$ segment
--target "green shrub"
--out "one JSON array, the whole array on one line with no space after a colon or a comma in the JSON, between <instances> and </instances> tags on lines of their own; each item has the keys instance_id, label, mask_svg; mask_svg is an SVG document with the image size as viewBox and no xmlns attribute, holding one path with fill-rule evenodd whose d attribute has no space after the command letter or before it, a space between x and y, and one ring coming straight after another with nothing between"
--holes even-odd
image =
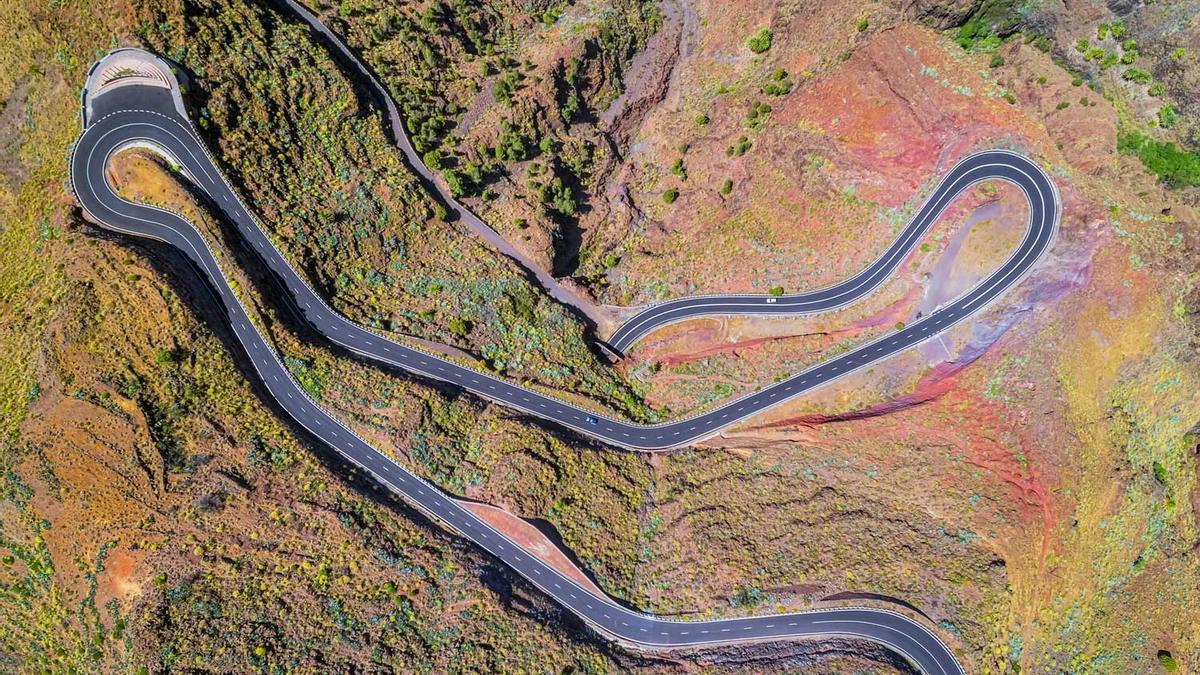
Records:
<instances>
[{"instance_id":1,"label":"green shrub","mask_svg":"<svg viewBox=\"0 0 1200 675\"><path fill-rule=\"evenodd\" d=\"M740 588L729 600L730 605L736 607L755 607L766 599L760 589L753 586Z\"/></svg>"},{"instance_id":2,"label":"green shrub","mask_svg":"<svg viewBox=\"0 0 1200 675\"><path fill-rule=\"evenodd\" d=\"M768 294L772 296L780 296L784 294L784 288L781 286L776 286L768 289Z\"/></svg>"},{"instance_id":3,"label":"green shrub","mask_svg":"<svg viewBox=\"0 0 1200 675\"><path fill-rule=\"evenodd\" d=\"M755 100L747 114L745 121L745 126L753 131L757 131L761 130L766 121L766 117L772 110L771 106L764 102Z\"/></svg>"},{"instance_id":4,"label":"green shrub","mask_svg":"<svg viewBox=\"0 0 1200 675\"><path fill-rule=\"evenodd\" d=\"M1178 664L1169 650L1159 650L1157 654L1157 659L1164 670L1168 672L1174 672L1178 670Z\"/></svg>"},{"instance_id":5,"label":"green shrub","mask_svg":"<svg viewBox=\"0 0 1200 675\"><path fill-rule=\"evenodd\" d=\"M1056 105L1056 110L1064 110L1070 106L1070 102L1066 101L1061 101Z\"/></svg>"},{"instance_id":6,"label":"green shrub","mask_svg":"<svg viewBox=\"0 0 1200 675\"><path fill-rule=\"evenodd\" d=\"M858 20L856 25L857 31L861 33L866 31L869 26L869 15L862 15Z\"/></svg>"},{"instance_id":7,"label":"green shrub","mask_svg":"<svg viewBox=\"0 0 1200 675\"><path fill-rule=\"evenodd\" d=\"M726 196L730 194L733 188L733 181L730 179L726 179L722 185L720 189L720 194Z\"/></svg>"},{"instance_id":8,"label":"green shrub","mask_svg":"<svg viewBox=\"0 0 1200 675\"><path fill-rule=\"evenodd\" d=\"M704 113L701 113L696 116L695 120L696 124L701 126L705 126L710 123L710 119L708 115Z\"/></svg>"},{"instance_id":9,"label":"green shrub","mask_svg":"<svg viewBox=\"0 0 1200 675\"><path fill-rule=\"evenodd\" d=\"M772 43L772 33L769 28L763 27L747 41L747 46L753 54L760 54L769 50Z\"/></svg>"},{"instance_id":10,"label":"green shrub","mask_svg":"<svg viewBox=\"0 0 1200 675\"><path fill-rule=\"evenodd\" d=\"M496 160L523 161L529 157L530 152L526 145L526 140L521 130L515 124L508 120L504 120L501 124L501 132L493 152Z\"/></svg>"},{"instance_id":11,"label":"green shrub","mask_svg":"<svg viewBox=\"0 0 1200 675\"><path fill-rule=\"evenodd\" d=\"M792 90L793 84L788 78L781 81L771 81L764 85L761 90L765 94L773 96L782 96L788 94Z\"/></svg>"},{"instance_id":12,"label":"green shrub","mask_svg":"<svg viewBox=\"0 0 1200 675\"><path fill-rule=\"evenodd\" d=\"M679 194L677 189L673 188L669 188L662 193L662 197L663 201L667 204L671 204L677 200Z\"/></svg>"},{"instance_id":13,"label":"green shrub","mask_svg":"<svg viewBox=\"0 0 1200 675\"><path fill-rule=\"evenodd\" d=\"M727 155L739 157L745 154L752 146L752 142L745 136L740 136L735 146L729 146L726 151Z\"/></svg>"},{"instance_id":14,"label":"green shrub","mask_svg":"<svg viewBox=\"0 0 1200 675\"><path fill-rule=\"evenodd\" d=\"M457 172L452 169L444 169L442 173L452 196L457 198L463 196L466 191L462 176ZM444 220L444 216L440 218Z\"/></svg>"},{"instance_id":15,"label":"green shrub","mask_svg":"<svg viewBox=\"0 0 1200 675\"><path fill-rule=\"evenodd\" d=\"M1086 53L1089 49L1090 45L1089 41L1085 38L1079 38L1075 44L1075 50L1082 54Z\"/></svg>"},{"instance_id":16,"label":"green shrub","mask_svg":"<svg viewBox=\"0 0 1200 675\"><path fill-rule=\"evenodd\" d=\"M1004 65L1006 60L999 54L994 54L991 58L989 62L989 67L994 69Z\"/></svg>"},{"instance_id":17,"label":"green shrub","mask_svg":"<svg viewBox=\"0 0 1200 675\"><path fill-rule=\"evenodd\" d=\"M423 164L432 171L439 171L443 169L441 151L436 148L426 151L422 157Z\"/></svg>"},{"instance_id":18,"label":"green shrub","mask_svg":"<svg viewBox=\"0 0 1200 675\"><path fill-rule=\"evenodd\" d=\"M1159 126L1165 128L1169 128L1173 126L1177 120L1177 114L1172 105L1166 105L1159 109L1157 116Z\"/></svg>"},{"instance_id":19,"label":"green shrub","mask_svg":"<svg viewBox=\"0 0 1200 675\"><path fill-rule=\"evenodd\" d=\"M505 104L511 104L515 92L517 88L517 83L521 78L521 74L515 71L511 71L501 76L494 84L492 90L493 97L497 100Z\"/></svg>"},{"instance_id":20,"label":"green shrub","mask_svg":"<svg viewBox=\"0 0 1200 675\"><path fill-rule=\"evenodd\" d=\"M1155 460L1152 465L1153 474L1157 482L1164 486L1168 485L1168 475L1165 466L1159 461Z\"/></svg>"},{"instance_id":21,"label":"green shrub","mask_svg":"<svg viewBox=\"0 0 1200 675\"><path fill-rule=\"evenodd\" d=\"M540 188L541 202L548 208L566 216L572 216L576 214L577 204L570 186L564 183L561 177L555 176L550 182Z\"/></svg>"},{"instance_id":22,"label":"green shrub","mask_svg":"<svg viewBox=\"0 0 1200 675\"><path fill-rule=\"evenodd\" d=\"M682 180L687 180L687 174L682 157L676 159L670 169L671 173L677 176Z\"/></svg>"},{"instance_id":23,"label":"green shrub","mask_svg":"<svg viewBox=\"0 0 1200 675\"><path fill-rule=\"evenodd\" d=\"M1135 68L1129 68L1122 75L1123 79L1141 84L1146 84L1150 82L1152 78L1151 74L1149 72Z\"/></svg>"}]
</instances>

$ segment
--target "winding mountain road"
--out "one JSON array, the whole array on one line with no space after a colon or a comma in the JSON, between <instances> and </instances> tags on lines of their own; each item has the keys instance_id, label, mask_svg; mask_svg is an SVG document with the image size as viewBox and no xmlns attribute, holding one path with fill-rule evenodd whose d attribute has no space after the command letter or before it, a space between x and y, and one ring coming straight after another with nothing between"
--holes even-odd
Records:
<instances>
[{"instance_id":1,"label":"winding mountain road","mask_svg":"<svg viewBox=\"0 0 1200 675\"><path fill-rule=\"evenodd\" d=\"M968 156L951 168L934 191L883 254L862 271L850 278L827 287L803 293L775 296L761 294L690 296L652 305L631 317L608 340L609 347L624 353L646 334L673 323L710 315L792 316L825 312L851 304L871 293L889 278L904 261L951 203L966 190L981 181L1000 180L1010 182L1022 190L1030 206L1030 221L1023 241L1005 262L986 280L968 293L900 332L902 337L894 336L897 349L873 347L869 353L880 355L869 362L874 362L910 347L921 339L934 336L993 301L1023 277L1049 246L1055 234L1059 212L1057 194L1052 182L1038 166L1024 156L1001 150L992 150ZM843 359L846 365L859 365L868 362L852 354Z\"/></svg>"},{"instance_id":2,"label":"winding mountain road","mask_svg":"<svg viewBox=\"0 0 1200 675\"><path fill-rule=\"evenodd\" d=\"M633 327L621 333L626 346L653 328L689 317L717 313L791 313L823 311L861 297L891 273L954 198L979 180L1005 180L1019 187L1030 203L1030 220L1023 240L997 271L958 298L911 325L777 383L693 417L660 425L641 425L605 416L389 339L332 311L284 258L220 172L185 114L177 83L168 63L138 50L117 50L93 67L83 94L83 131L70 156L70 185L88 218L106 229L167 242L188 257L210 282L231 327L268 392L296 422L407 501L491 553L603 634L638 647L657 649L800 637L845 636L870 640L888 646L931 675L963 672L947 646L923 624L895 612L871 608L834 608L777 615L703 621L673 621L635 612L590 592L525 551L435 487L386 457L310 399L268 344L233 291L205 238L188 221L169 211L123 200L105 177L111 156L127 147L147 147L165 156L227 217L247 245L278 278L307 322L327 339L367 359L456 386L617 446L643 451L659 451L684 446L856 370L860 370L933 337L985 307L1021 279L1046 250L1055 235L1060 211L1055 185L1037 165L1021 155L999 151L974 154L955 166L885 255L851 280L817 292L773 299L763 296L721 296L673 301L639 314ZM154 77L130 78L105 66L115 60L136 58L161 70L168 86L160 86ZM111 81L99 76L112 71Z\"/></svg>"}]
</instances>

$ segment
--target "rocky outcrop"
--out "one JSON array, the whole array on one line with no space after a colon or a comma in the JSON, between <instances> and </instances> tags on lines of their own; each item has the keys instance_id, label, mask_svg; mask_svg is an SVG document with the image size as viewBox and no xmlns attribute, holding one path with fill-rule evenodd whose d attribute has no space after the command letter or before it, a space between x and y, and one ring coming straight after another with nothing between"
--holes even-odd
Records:
<instances>
[{"instance_id":1,"label":"rocky outcrop","mask_svg":"<svg viewBox=\"0 0 1200 675\"><path fill-rule=\"evenodd\" d=\"M911 0L904 8L905 15L911 19L936 29L945 29L961 25L981 5L981 0Z\"/></svg>"}]
</instances>

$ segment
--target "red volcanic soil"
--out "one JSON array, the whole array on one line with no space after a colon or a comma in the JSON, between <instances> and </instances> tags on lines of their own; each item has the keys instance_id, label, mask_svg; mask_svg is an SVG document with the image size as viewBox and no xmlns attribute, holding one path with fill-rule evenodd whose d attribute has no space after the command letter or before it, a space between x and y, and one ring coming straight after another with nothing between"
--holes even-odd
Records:
<instances>
[{"instance_id":1,"label":"red volcanic soil","mask_svg":"<svg viewBox=\"0 0 1200 675\"><path fill-rule=\"evenodd\" d=\"M600 597L605 597L604 593L580 570L571 561L561 550L534 526L500 508L480 503L459 500L459 504L503 534L527 552Z\"/></svg>"}]
</instances>

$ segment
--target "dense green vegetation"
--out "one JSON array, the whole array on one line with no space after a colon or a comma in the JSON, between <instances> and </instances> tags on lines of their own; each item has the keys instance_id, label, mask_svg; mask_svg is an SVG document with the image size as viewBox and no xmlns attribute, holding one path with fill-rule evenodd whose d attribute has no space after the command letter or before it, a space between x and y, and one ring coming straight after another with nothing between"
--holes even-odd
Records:
<instances>
[{"instance_id":1,"label":"dense green vegetation","mask_svg":"<svg viewBox=\"0 0 1200 675\"><path fill-rule=\"evenodd\" d=\"M1118 148L1122 153L1139 157L1148 170L1161 178L1164 182L1173 187L1187 187L1200 186L1200 152L1181 150L1172 142L1155 140L1137 132L1130 132L1121 135L1118 140Z\"/></svg>"},{"instance_id":2,"label":"dense green vegetation","mask_svg":"<svg viewBox=\"0 0 1200 675\"><path fill-rule=\"evenodd\" d=\"M958 29L957 42L965 49L972 51L991 51L998 47L1002 38L1012 34L1017 30L1021 22L1021 16L1017 9L1017 0L983 0L963 25Z\"/></svg>"}]
</instances>

